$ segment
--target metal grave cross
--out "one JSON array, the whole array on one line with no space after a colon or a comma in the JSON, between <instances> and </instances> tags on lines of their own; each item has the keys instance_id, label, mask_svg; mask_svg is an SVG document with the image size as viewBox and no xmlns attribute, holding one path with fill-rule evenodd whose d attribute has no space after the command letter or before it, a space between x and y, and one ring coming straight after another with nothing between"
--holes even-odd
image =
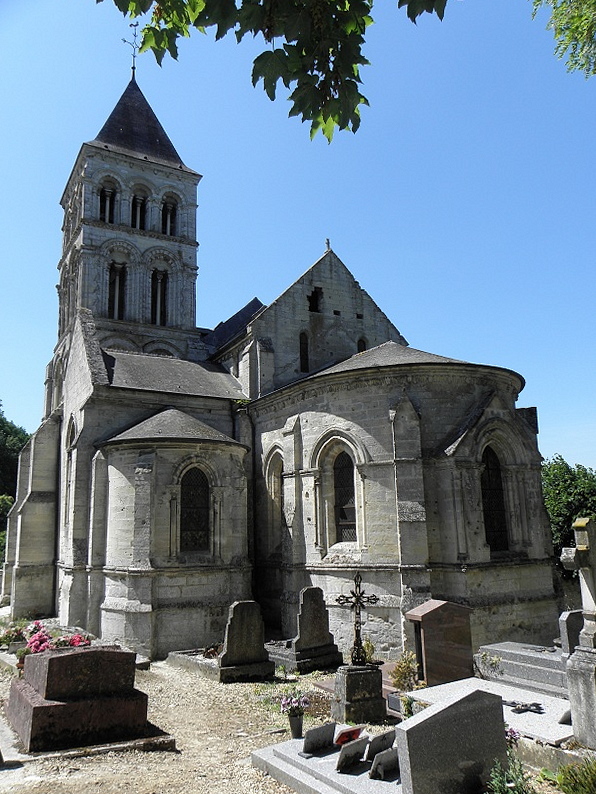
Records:
<instances>
[{"instance_id":1,"label":"metal grave cross","mask_svg":"<svg viewBox=\"0 0 596 794\"><path fill-rule=\"evenodd\" d=\"M351 654L352 665L366 665L366 654L362 645L361 632L361 609L367 605L376 604L379 600L378 596L374 595L368 595L361 589L362 577L358 572L354 579L354 589L350 591L351 595L347 596L342 594L335 601L341 605L349 605L354 612L354 643Z\"/></svg>"}]
</instances>

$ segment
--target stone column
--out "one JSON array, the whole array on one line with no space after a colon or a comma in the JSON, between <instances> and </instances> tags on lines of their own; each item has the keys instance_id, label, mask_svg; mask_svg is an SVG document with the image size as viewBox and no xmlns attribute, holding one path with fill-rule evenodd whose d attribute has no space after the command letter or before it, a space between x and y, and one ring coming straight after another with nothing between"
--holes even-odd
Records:
<instances>
[{"instance_id":1,"label":"stone column","mask_svg":"<svg viewBox=\"0 0 596 794\"><path fill-rule=\"evenodd\" d=\"M596 563L596 523L590 519L580 518L573 524L576 544L575 548L564 548L561 558L565 568L579 570L584 625L579 637L579 644L567 661L567 677L574 735L578 742L592 749L596 749L596 581L595 577Z\"/></svg>"}]
</instances>

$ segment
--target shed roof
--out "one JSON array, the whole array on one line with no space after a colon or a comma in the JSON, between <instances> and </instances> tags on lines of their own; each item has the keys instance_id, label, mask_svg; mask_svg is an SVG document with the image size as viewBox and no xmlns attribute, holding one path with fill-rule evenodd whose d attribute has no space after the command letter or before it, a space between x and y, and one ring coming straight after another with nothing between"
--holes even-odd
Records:
<instances>
[{"instance_id":1,"label":"shed roof","mask_svg":"<svg viewBox=\"0 0 596 794\"><path fill-rule=\"evenodd\" d=\"M103 351L103 357L107 372L109 385L113 387L163 392L174 394L233 399L247 399L237 380L221 366L207 362L192 362L168 357L118 351Z\"/></svg>"}]
</instances>

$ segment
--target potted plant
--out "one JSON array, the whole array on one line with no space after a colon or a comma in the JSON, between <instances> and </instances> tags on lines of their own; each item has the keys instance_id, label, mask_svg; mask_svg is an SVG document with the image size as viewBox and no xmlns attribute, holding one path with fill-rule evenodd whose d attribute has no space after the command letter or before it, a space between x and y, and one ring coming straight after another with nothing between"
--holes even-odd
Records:
<instances>
[{"instance_id":1,"label":"potted plant","mask_svg":"<svg viewBox=\"0 0 596 794\"><path fill-rule=\"evenodd\" d=\"M310 701L306 695L295 689L281 696L281 712L288 716L292 738L298 739L302 737L303 716L305 708L310 705Z\"/></svg>"}]
</instances>

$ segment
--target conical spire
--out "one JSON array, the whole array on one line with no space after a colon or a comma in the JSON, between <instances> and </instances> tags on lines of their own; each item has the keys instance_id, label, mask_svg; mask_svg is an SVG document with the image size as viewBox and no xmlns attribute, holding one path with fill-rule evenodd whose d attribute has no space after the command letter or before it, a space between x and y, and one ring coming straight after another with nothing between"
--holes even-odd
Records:
<instances>
[{"instance_id":1,"label":"conical spire","mask_svg":"<svg viewBox=\"0 0 596 794\"><path fill-rule=\"evenodd\" d=\"M97 143L136 155L183 167L185 167L168 136L133 77L93 143Z\"/></svg>"}]
</instances>

